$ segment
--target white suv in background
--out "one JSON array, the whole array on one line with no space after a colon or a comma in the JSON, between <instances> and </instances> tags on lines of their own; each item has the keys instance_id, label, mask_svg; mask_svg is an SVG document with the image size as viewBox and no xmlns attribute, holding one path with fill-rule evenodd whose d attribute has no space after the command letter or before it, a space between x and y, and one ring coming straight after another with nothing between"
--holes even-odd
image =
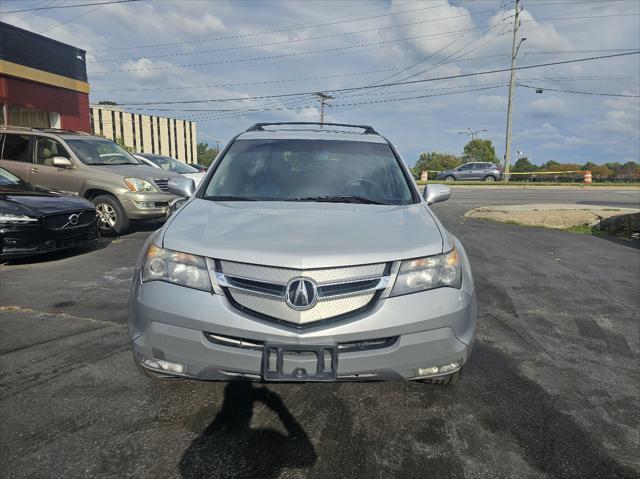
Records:
<instances>
[{"instance_id":1,"label":"white suv in background","mask_svg":"<svg viewBox=\"0 0 640 479\"><path fill-rule=\"evenodd\" d=\"M196 188L204 177L206 173L199 170L185 163L171 157L160 155L145 153L133 153L133 156L140 160L146 165L180 174L188 178L193 179L196 186Z\"/></svg>"}]
</instances>

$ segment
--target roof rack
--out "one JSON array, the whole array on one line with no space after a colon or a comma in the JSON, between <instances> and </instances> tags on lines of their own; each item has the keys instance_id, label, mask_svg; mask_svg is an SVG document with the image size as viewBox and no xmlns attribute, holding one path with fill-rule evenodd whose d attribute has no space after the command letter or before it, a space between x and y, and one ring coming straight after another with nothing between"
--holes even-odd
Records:
<instances>
[{"instance_id":1,"label":"roof rack","mask_svg":"<svg viewBox=\"0 0 640 479\"><path fill-rule=\"evenodd\" d=\"M0 125L0 129L5 130L11 129L18 130L34 132L57 133L66 133L82 135L87 135L91 136L91 134L83 131L53 128L37 127L14 126L12 125Z\"/></svg>"},{"instance_id":2,"label":"roof rack","mask_svg":"<svg viewBox=\"0 0 640 479\"><path fill-rule=\"evenodd\" d=\"M65 133L81 135L88 135L90 136L92 134L82 131L80 131L67 129L51 128L36 127L32 130L40 131L48 133Z\"/></svg>"},{"instance_id":3,"label":"roof rack","mask_svg":"<svg viewBox=\"0 0 640 479\"><path fill-rule=\"evenodd\" d=\"M333 126L353 128L364 129L363 134L371 134L376 135L378 134L374 128L370 126L366 125L345 124L339 123L335 123L303 122L272 122L268 123L257 123L252 126L246 130L247 132L260 131L264 131L265 126L293 125L317 125L321 127L326 126Z\"/></svg>"}]
</instances>

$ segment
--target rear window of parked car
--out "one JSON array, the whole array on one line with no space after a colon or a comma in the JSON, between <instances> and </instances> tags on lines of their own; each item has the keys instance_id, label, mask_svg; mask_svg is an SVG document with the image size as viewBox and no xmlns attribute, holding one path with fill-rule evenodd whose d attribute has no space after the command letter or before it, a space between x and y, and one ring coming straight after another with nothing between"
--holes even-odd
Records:
<instances>
[{"instance_id":1,"label":"rear window of parked car","mask_svg":"<svg viewBox=\"0 0 640 479\"><path fill-rule=\"evenodd\" d=\"M30 162L31 160L29 156L29 143L30 137L25 135L9 134L5 134L2 144L2 153L1 157L6 160L25 162Z\"/></svg>"}]
</instances>

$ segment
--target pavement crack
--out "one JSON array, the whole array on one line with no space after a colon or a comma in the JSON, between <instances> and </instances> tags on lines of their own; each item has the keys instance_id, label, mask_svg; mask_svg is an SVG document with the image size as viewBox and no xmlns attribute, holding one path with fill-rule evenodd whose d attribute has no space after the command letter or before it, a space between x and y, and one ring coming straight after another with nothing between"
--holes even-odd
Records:
<instances>
[{"instance_id":1,"label":"pavement crack","mask_svg":"<svg viewBox=\"0 0 640 479\"><path fill-rule=\"evenodd\" d=\"M0 313L7 313L14 312L33 315L36 317L52 317L60 319L66 319L86 321L91 323L108 325L121 327L123 324L110 321L99 320L90 318L72 315L65 313L60 313L44 312L13 305L7 306L0 306Z\"/></svg>"},{"instance_id":2,"label":"pavement crack","mask_svg":"<svg viewBox=\"0 0 640 479\"><path fill-rule=\"evenodd\" d=\"M588 283L584 280L578 276L576 272L572 271L572 276L578 281L582 284L591 289L599 293L612 301L617 304L624 307L629 310L635 313L638 312L636 309L630 306L623 302L618 300L602 289L596 287Z\"/></svg>"}]
</instances>

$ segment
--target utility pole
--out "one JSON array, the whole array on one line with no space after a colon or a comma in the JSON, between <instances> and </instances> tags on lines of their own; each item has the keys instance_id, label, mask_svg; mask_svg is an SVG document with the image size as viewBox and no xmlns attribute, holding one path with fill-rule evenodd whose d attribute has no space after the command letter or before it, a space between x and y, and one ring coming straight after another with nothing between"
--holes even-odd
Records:
<instances>
[{"instance_id":1,"label":"utility pole","mask_svg":"<svg viewBox=\"0 0 640 479\"><path fill-rule=\"evenodd\" d=\"M320 124L323 125L324 121L324 111L325 103L329 100L335 98L331 96L322 92L316 92L315 94L318 98L320 102L321 109L320 114Z\"/></svg>"},{"instance_id":2,"label":"utility pole","mask_svg":"<svg viewBox=\"0 0 640 479\"><path fill-rule=\"evenodd\" d=\"M519 20L519 16L522 10L520 6L522 0L516 0L514 24L512 45L511 64L507 115L506 136L504 162L504 173L503 178L505 182L509 181L510 156L512 129L512 113L513 97L515 82L515 65L517 54L521 45L527 38L521 38L516 45L517 33L521 23Z\"/></svg>"},{"instance_id":3,"label":"utility pole","mask_svg":"<svg viewBox=\"0 0 640 479\"><path fill-rule=\"evenodd\" d=\"M472 141L476 139L474 138L480 134L478 133L489 131L485 129L477 130L472 130L469 126L465 131L461 131L457 133L460 134L464 134L470 136Z\"/></svg>"}]
</instances>

